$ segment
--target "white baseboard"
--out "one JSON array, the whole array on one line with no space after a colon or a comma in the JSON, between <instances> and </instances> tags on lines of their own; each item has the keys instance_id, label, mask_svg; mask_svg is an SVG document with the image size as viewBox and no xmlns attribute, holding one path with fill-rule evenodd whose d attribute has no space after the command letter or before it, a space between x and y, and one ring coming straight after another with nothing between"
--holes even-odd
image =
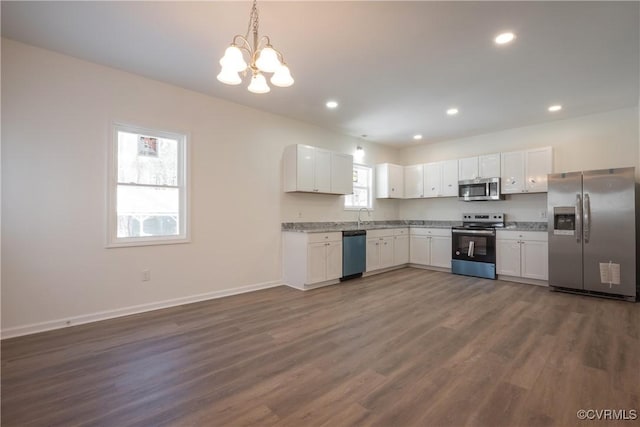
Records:
<instances>
[{"instance_id":1,"label":"white baseboard","mask_svg":"<svg viewBox=\"0 0 640 427\"><path fill-rule=\"evenodd\" d=\"M21 336L83 324L151 311L166 308L213 299L239 294L270 288L283 285L282 281L272 281L200 294L156 302L103 311L60 319L20 326L2 329L0 339L4 339Z\"/></svg>"}]
</instances>

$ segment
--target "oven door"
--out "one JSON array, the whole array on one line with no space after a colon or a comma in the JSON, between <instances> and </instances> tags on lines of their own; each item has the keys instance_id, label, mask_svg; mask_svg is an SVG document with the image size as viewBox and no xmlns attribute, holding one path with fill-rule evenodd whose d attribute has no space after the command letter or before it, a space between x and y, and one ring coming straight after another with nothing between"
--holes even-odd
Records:
<instances>
[{"instance_id":1,"label":"oven door","mask_svg":"<svg viewBox=\"0 0 640 427\"><path fill-rule=\"evenodd\" d=\"M452 259L457 260L471 261L487 263L495 263L496 259L496 252L495 245L496 241L495 230L491 229L452 229Z\"/></svg>"}]
</instances>

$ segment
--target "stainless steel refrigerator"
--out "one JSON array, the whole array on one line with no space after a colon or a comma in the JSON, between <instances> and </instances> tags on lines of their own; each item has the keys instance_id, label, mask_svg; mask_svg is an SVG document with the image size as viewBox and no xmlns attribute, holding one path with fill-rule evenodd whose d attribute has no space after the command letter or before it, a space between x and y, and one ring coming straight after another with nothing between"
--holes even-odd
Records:
<instances>
[{"instance_id":1,"label":"stainless steel refrigerator","mask_svg":"<svg viewBox=\"0 0 640 427\"><path fill-rule=\"evenodd\" d=\"M638 293L636 278L636 200L635 167L599 170L548 175L549 286L555 290L578 291L604 296L614 296L634 301Z\"/></svg>"}]
</instances>

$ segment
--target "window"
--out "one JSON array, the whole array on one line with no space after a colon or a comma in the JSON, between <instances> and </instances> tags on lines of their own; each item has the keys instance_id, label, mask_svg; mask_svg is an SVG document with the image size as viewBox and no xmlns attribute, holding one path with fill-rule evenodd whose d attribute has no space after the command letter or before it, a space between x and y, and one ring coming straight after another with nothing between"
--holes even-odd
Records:
<instances>
[{"instance_id":1,"label":"window","mask_svg":"<svg viewBox=\"0 0 640 427\"><path fill-rule=\"evenodd\" d=\"M367 166L354 164L353 169L353 195L345 195L345 209L356 209L365 208L372 209L372 168Z\"/></svg>"},{"instance_id":2,"label":"window","mask_svg":"<svg viewBox=\"0 0 640 427\"><path fill-rule=\"evenodd\" d=\"M186 135L122 125L114 125L110 161L109 246L128 246L158 244L181 243L188 241L187 212L187 177Z\"/></svg>"}]
</instances>

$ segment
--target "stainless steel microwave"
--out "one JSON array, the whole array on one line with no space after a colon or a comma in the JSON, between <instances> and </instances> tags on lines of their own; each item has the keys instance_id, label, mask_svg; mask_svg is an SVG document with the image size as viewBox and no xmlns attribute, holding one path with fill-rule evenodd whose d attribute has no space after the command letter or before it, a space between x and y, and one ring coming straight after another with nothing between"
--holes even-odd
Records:
<instances>
[{"instance_id":1,"label":"stainless steel microwave","mask_svg":"<svg viewBox=\"0 0 640 427\"><path fill-rule=\"evenodd\" d=\"M470 180L459 181L458 186L458 190L459 200L468 201L476 201L499 200L504 199L500 192L500 177L494 178L481 178Z\"/></svg>"}]
</instances>

